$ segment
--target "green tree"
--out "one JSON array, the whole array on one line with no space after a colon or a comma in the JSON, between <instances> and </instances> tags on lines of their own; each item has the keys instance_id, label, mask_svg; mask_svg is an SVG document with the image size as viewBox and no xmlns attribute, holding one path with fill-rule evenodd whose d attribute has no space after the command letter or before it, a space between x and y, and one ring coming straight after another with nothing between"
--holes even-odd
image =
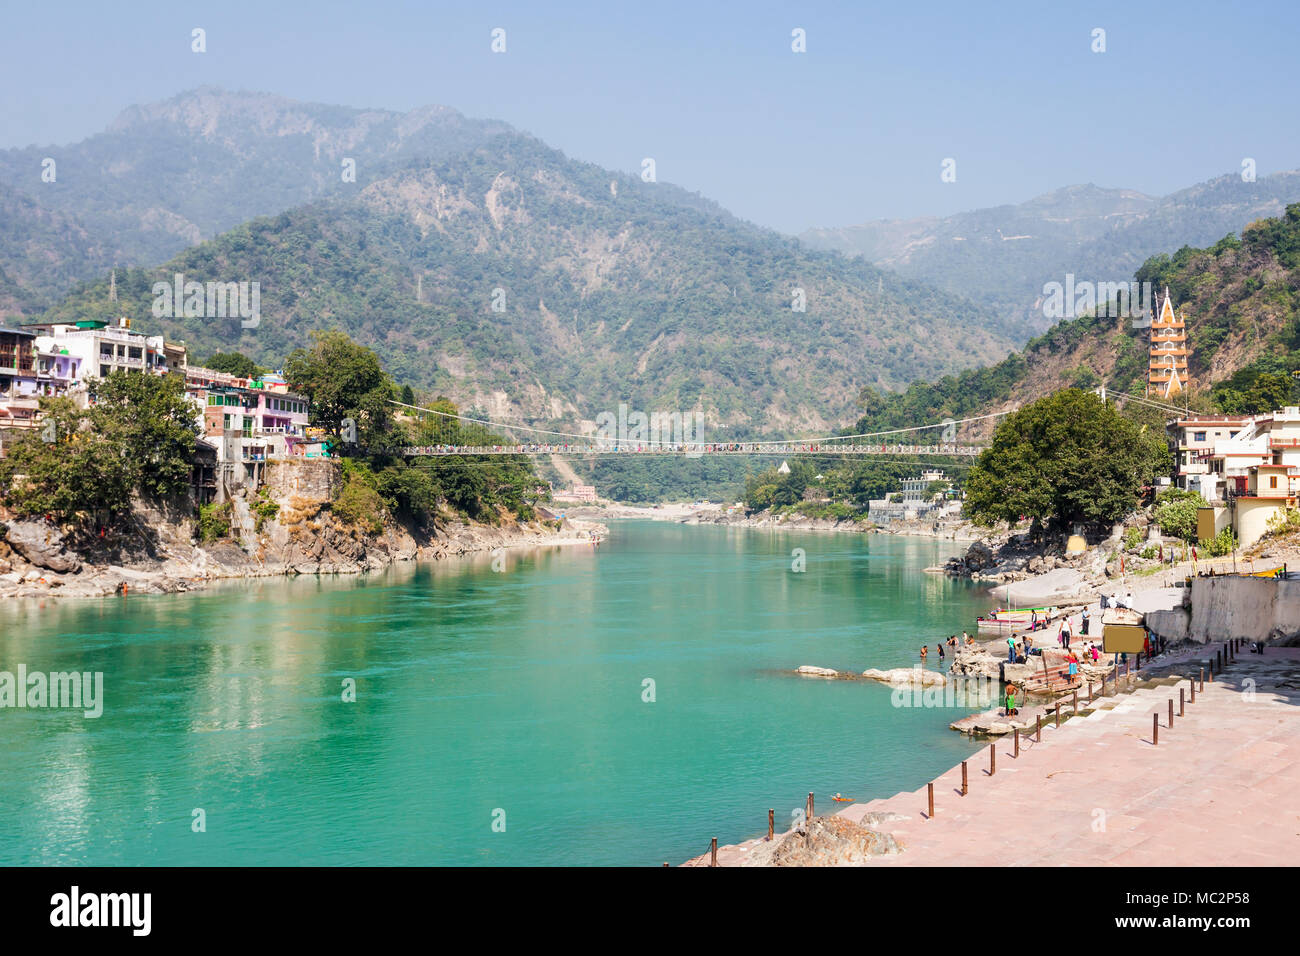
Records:
<instances>
[{"instance_id":1,"label":"green tree","mask_svg":"<svg viewBox=\"0 0 1300 956\"><path fill-rule=\"evenodd\" d=\"M256 379L265 374L266 370L257 365L251 358L239 352L216 352L205 362L204 366L215 371L231 374L241 378Z\"/></svg>"},{"instance_id":2,"label":"green tree","mask_svg":"<svg viewBox=\"0 0 1300 956\"><path fill-rule=\"evenodd\" d=\"M947 490L949 486L948 482L941 480L935 480L928 483L923 493L922 497L925 502L931 502L938 496Z\"/></svg>"},{"instance_id":3,"label":"green tree","mask_svg":"<svg viewBox=\"0 0 1300 956\"><path fill-rule=\"evenodd\" d=\"M111 439L94 428L87 413L80 410L68 398L48 398L40 400L44 419L42 428L21 433L7 445L6 456L0 460L0 496L7 507L23 517L48 514L61 521L89 515L97 519L109 518L129 507L134 476L130 461L119 450ZM56 442L48 443L43 439L50 424L55 428Z\"/></svg>"},{"instance_id":4,"label":"green tree","mask_svg":"<svg viewBox=\"0 0 1300 956\"><path fill-rule=\"evenodd\" d=\"M340 439L343 420L350 418L357 422L361 444L366 445L381 438L386 431L390 418L386 401L390 396L391 383L373 351L354 342L346 333L335 330L311 332L312 344L309 349L295 349L285 362L285 375L293 388L306 396L310 400L312 421L323 428L336 440Z\"/></svg>"},{"instance_id":5,"label":"green tree","mask_svg":"<svg viewBox=\"0 0 1300 956\"><path fill-rule=\"evenodd\" d=\"M1160 492L1156 498L1154 516L1163 534L1179 538L1190 543L1195 543L1197 536L1197 509L1207 505L1206 501L1198 492L1171 487Z\"/></svg>"},{"instance_id":6,"label":"green tree","mask_svg":"<svg viewBox=\"0 0 1300 956\"><path fill-rule=\"evenodd\" d=\"M1155 475L1166 473L1173 463L1162 435L1131 422L1091 392L1066 388L1016 411L998 426L989 445L972 468L966 483L966 512L979 523L1014 522L1024 515L1041 523L1112 522L1134 510L1144 487L1153 483Z\"/></svg>"},{"instance_id":7,"label":"green tree","mask_svg":"<svg viewBox=\"0 0 1300 956\"><path fill-rule=\"evenodd\" d=\"M174 495L188 488L193 466L196 439L199 433L196 409L186 396L184 379L178 375L150 375L120 370L93 383L90 393L93 402L89 417L94 428L115 443L130 464L134 487L144 494L157 498Z\"/></svg>"}]
</instances>

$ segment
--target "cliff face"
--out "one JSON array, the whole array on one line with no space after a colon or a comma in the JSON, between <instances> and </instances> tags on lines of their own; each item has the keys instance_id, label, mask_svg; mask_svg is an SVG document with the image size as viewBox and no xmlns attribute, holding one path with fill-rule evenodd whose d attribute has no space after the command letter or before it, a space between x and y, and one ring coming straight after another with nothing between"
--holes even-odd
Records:
<instances>
[{"instance_id":1,"label":"cliff face","mask_svg":"<svg viewBox=\"0 0 1300 956\"><path fill-rule=\"evenodd\" d=\"M382 568L399 561L428 560L503 547L571 543L587 540L587 527L504 520L495 526L442 518L425 527L406 524L385 515L381 532L372 535L334 515L331 504L340 484L340 465L327 459L268 463L264 495L241 492L231 500L229 536L202 546L196 543L197 526L187 506L161 507L138 503L123 526L130 529L100 536L71 534L43 521L12 521L0 528L0 597L95 596L117 593L162 593L199 588L208 579L295 574L353 574ZM279 507L275 515L258 520L258 507L267 501Z\"/></svg>"}]
</instances>

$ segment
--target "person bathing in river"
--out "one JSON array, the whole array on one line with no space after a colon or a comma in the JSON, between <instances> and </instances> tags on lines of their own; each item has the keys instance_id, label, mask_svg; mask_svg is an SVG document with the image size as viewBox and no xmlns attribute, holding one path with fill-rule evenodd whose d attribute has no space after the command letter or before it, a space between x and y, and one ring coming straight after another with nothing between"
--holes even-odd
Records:
<instances>
[{"instance_id":1,"label":"person bathing in river","mask_svg":"<svg viewBox=\"0 0 1300 956\"><path fill-rule=\"evenodd\" d=\"M945 653L944 648L942 643L937 643L936 646L940 663L941 665L945 659Z\"/></svg>"},{"instance_id":2,"label":"person bathing in river","mask_svg":"<svg viewBox=\"0 0 1300 956\"><path fill-rule=\"evenodd\" d=\"M1014 684L1008 683L1006 687L1005 706L1005 716L1011 716L1019 714L1016 705L1016 689Z\"/></svg>"},{"instance_id":3,"label":"person bathing in river","mask_svg":"<svg viewBox=\"0 0 1300 956\"><path fill-rule=\"evenodd\" d=\"M924 667L926 662L928 651L928 645L923 644L920 649L920 662L922 667Z\"/></svg>"}]
</instances>

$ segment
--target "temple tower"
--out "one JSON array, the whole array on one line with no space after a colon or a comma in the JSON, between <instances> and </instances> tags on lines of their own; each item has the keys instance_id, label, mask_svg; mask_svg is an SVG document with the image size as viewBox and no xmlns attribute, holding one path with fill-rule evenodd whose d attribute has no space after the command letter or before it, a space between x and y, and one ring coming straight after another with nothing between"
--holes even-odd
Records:
<instances>
[{"instance_id":1,"label":"temple tower","mask_svg":"<svg viewBox=\"0 0 1300 956\"><path fill-rule=\"evenodd\" d=\"M1167 286L1157 316L1153 321L1150 330L1149 365L1146 395L1168 398L1189 388L1187 361L1188 354L1184 319L1174 311Z\"/></svg>"}]
</instances>

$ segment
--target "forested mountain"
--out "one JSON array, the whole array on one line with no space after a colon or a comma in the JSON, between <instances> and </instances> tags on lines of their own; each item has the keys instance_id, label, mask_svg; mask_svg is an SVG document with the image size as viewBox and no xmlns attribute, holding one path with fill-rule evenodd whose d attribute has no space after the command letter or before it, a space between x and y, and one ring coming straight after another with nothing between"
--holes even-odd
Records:
<instances>
[{"instance_id":1,"label":"forested mountain","mask_svg":"<svg viewBox=\"0 0 1300 956\"><path fill-rule=\"evenodd\" d=\"M888 390L999 358L1014 346L983 308L857 260L807 250L796 241L745 223L680 189L575 161L529 137L505 133L466 153L435 161L419 160L359 188L351 199L329 199L253 221L186 251L158 269L118 271L119 304L138 324L185 340L194 355L236 350L272 363L318 328L339 328L377 350L395 378L511 419L586 422L624 402L647 412L705 410L710 425L768 433L830 426L853 415L853 398L864 384ZM245 330L237 319L153 319L153 284L177 273L192 281L258 281L261 295L261 324ZM110 310L103 278L49 311L47 318L101 316ZM794 310L801 289L805 310Z\"/></svg>"},{"instance_id":2,"label":"forested mountain","mask_svg":"<svg viewBox=\"0 0 1300 956\"><path fill-rule=\"evenodd\" d=\"M41 268L14 277L37 299L47 300L70 289L68 278L85 279L98 274L106 257L121 265L150 266L258 216L274 214L323 196L348 196L395 166L416 157L439 159L476 147L511 129L505 123L468 119L449 107L430 106L403 113L303 103L264 93L232 92L205 86L163 102L126 108L104 132L67 146L33 146L0 151L0 185L24 197L45 216L56 215L75 222L102 254L62 255L64 270ZM7 263L29 214L0 201L0 248ZM343 181L343 160L355 162L355 183ZM42 181L43 161L53 159L54 182Z\"/></svg>"},{"instance_id":3,"label":"forested mountain","mask_svg":"<svg viewBox=\"0 0 1300 956\"><path fill-rule=\"evenodd\" d=\"M1135 273L1137 281L1149 281L1158 293L1167 286L1176 308L1185 316L1191 354L1188 361L1193 390L1178 400L1196 410L1250 414L1300 402L1300 382L1290 374L1300 368L1300 203L1287 205L1284 216L1255 221L1238 236L1230 234L1206 249L1183 248L1173 255L1153 255ZM863 412L853 431L867 431L983 415L1013 409L1068 385L1089 388L1104 384L1112 391L1143 395L1148 359L1148 334L1129 319L1088 316L1060 322L1021 351L992 366L971 370L931 383L915 383L899 395L884 395L869 390L859 397ZM962 426L961 437L986 438L997 420Z\"/></svg>"},{"instance_id":4,"label":"forested mountain","mask_svg":"<svg viewBox=\"0 0 1300 956\"><path fill-rule=\"evenodd\" d=\"M1239 175L1226 175L1157 199L1131 190L1100 188L1091 184L1060 189L1018 205L999 206L941 218L871 222L859 226L810 230L800 237L811 246L860 256L907 276L992 305L1005 317L1010 329L1025 337L1040 333L1051 324L1042 307L1043 284L1063 281L1068 272L1087 282L1124 281L1150 256L1186 245L1205 246L1259 218L1280 215L1286 203L1300 200L1300 172L1290 171L1244 183Z\"/></svg>"},{"instance_id":5,"label":"forested mountain","mask_svg":"<svg viewBox=\"0 0 1300 956\"><path fill-rule=\"evenodd\" d=\"M43 206L19 192L0 184L0 318L34 314L47 305L54 290L67 290L77 281L101 272L112 264L110 250L73 217Z\"/></svg>"}]
</instances>

